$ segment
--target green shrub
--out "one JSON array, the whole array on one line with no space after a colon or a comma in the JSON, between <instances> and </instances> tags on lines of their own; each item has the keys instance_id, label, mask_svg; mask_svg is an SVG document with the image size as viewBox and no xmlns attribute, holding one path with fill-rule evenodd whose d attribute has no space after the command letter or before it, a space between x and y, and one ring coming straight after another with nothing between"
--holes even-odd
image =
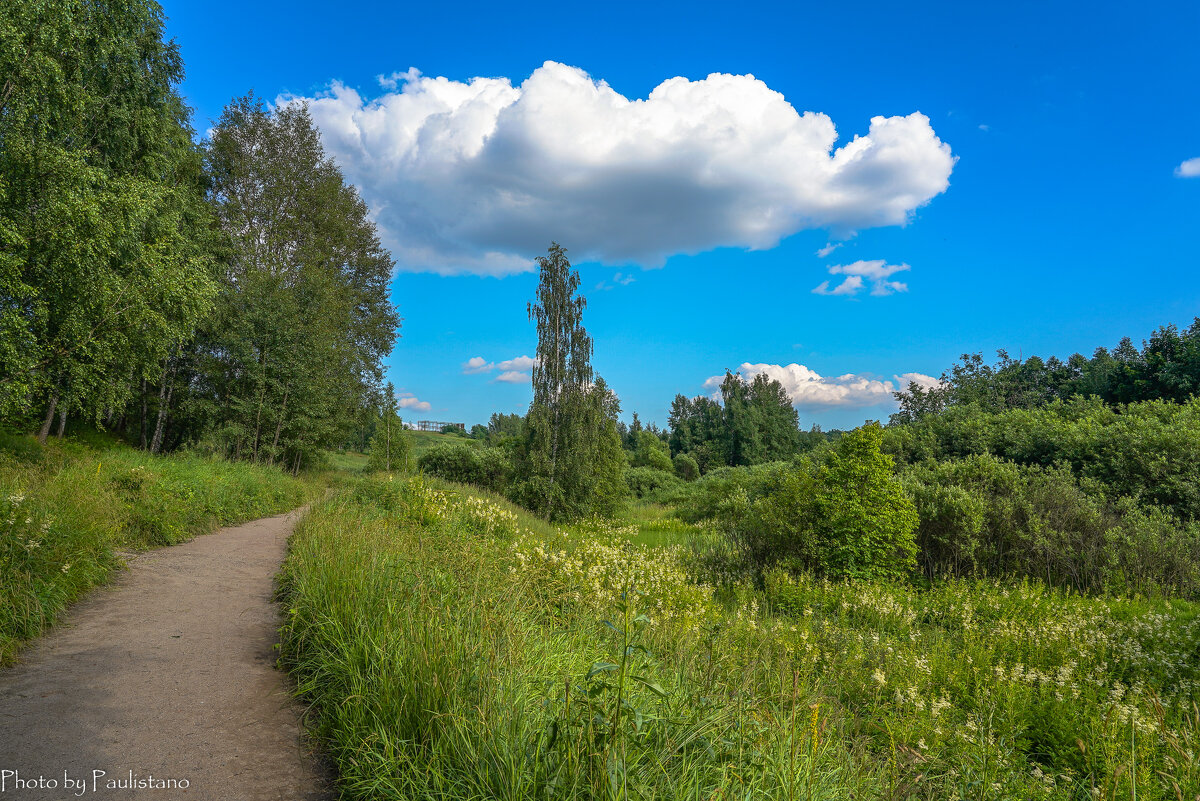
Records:
<instances>
[{"instance_id":1,"label":"green shrub","mask_svg":"<svg viewBox=\"0 0 1200 801\"><path fill-rule=\"evenodd\" d=\"M747 501L772 493L793 467L788 462L770 462L748 467L721 467L713 470L687 486L686 495L681 497L677 513L680 518L690 522L698 522L705 519L715 519L723 508L735 498L744 495Z\"/></svg>"},{"instance_id":2,"label":"green shrub","mask_svg":"<svg viewBox=\"0 0 1200 801\"><path fill-rule=\"evenodd\" d=\"M915 464L928 459L958 459L988 453L1020 465L1048 467L1066 463L1077 477L1099 481L1109 496L1122 495L1164 507L1183 520L1200 520L1200 397L1181 404L1155 400L1111 408L1094 398L1058 401L1037 409L1014 409L992 414L972 405L956 406L912 424L888 427L884 449L902 463Z\"/></svg>"},{"instance_id":3,"label":"green shrub","mask_svg":"<svg viewBox=\"0 0 1200 801\"><path fill-rule=\"evenodd\" d=\"M498 448L478 448L464 443L439 444L419 456L418 465L423 472L448 481L474 485L497 492L503 492L512 477L513 469L511 459L505 450Z\"/></svg>"},{"instance_id":4,"label":"green shrub","mask_svg":"<svg viewBox=\"0 0 1200 801\"><path fill-rule=\"evenodd\" d=\"M647 431L638 431L635 437L635 445L630 460L630 466L635 468L646 467L669 473L674 473L674 467L667 444L657 436Z\"/></svg>"},{"instance_id":5,"label":"green shrub","mask_svg":"<svg viewBox=\"0 0 1200 801\"><path fill-rule=\"evenodd\" d=\"M795 567L831 577L846 578L896 579L905 577L915 565L916 548L913 537L918 521L916 510L893 473L893 459L880 451L883 430L875 423L844 434L819 466L805 459L778 476L770 490L752 498L741 486L728 496L717 512L717 518L754 563L764 565L785 562Z\"/></svg>"},{"instance_id":6,"label":"green shrub","mask_svg":"<svg viewBox=\"0 0 1200 801\"><path fill-rule=\"evenodd\" d=\"M685 453L679 453L674 457L673 464L676 475L683 480L689 482L694 481L699 478L700 474L698 462L690 455Z\"/></svg>"},{"instance_id":7,"label":"green shrub","mask_svg":"<svg viewBox=\"0 0 1200 801\"><path fill-rule=\"evenodd\" d=\"M625 481L634 497L638 499L659 498L677 493L683 486L683 481L671 473L665 472L652 467L645 466L628 468L624 473Z\"/></svg>"},{"instance_id":8,"label":"green shrub","mask_svg":"<svg viewBox=\"0 0 1200 801\"><path fill-rule=\"evenodd\" d=\"M1048 467L1019 465L990 455L976 455L960 460L924 463L904 471L903 482L916 505L920 519L917 535L920 565L928 578L1023 576L1082 591L1166 591L1194 598L1200 589L1200 524L1179 520L1161 507L1143 507L1129 495L1110 500L1101 481L1077 478L1067 465Z\"/></svg>"}]
</instances>

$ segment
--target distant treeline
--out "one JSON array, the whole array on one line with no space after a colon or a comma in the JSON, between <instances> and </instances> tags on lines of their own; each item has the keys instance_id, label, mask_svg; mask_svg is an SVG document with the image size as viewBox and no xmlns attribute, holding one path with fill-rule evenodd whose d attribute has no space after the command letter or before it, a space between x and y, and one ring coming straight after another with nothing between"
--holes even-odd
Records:
<instances>
[{"instance_id":1,"label":"distant treeline","mask_svg":"<svg viewBox=\"0 0 1200 801\"><path fill-rule=\"evenodd\" d=\"M966 354L943 376L939 387L923 388L914 384L896 395L902 409L891 419L899 423L911 422L954 405L973 405L990 412L1036 408L1058 400L1095 396L1108 405L1135 403L1148 400L1185 401L1200 392L1200 316L1182 333L1174 324L1158 328L1139 350L1127 336L1112 350L1097 348L1090 359L1077 353L1064 362L1056 357L1015 359L1001 349L996 362L988 365L981 354Z\"/></svg>"},{"instance_id":2,"label":"distant treeline","mask_svg":"<svg viewBox=\"0 0 1200 801\"><path fill-rule=\"evenodd\" d=\"M70 418L100 424L155 452L190 445L238 458L281 463L295 469L321 449L350 440L386 407L379 388L381 360L391 349L399 319L387 296L392 258L381 246L364 204L322 149L318 132L304 107L284 105L271 111L251 95L231 102L207 139L198 145L178 86L185 73L176 43L163 41L163 13L158 3L11 0L0 8L0 328L0 426L61 435Z\"/></svg>"}]
</instances>

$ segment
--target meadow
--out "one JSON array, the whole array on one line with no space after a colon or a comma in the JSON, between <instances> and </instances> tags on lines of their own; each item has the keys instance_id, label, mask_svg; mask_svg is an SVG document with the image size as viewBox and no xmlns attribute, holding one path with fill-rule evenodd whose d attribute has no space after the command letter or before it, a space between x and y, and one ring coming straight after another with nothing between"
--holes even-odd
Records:
<instances>
[{"instance_id":1,"label":"meadow","mask_svg":"<svg viewBox=\"0 0 1200 801\"><path fill-rule=\"evenodd\" d=\"M946 580L927 585L879 581L832 581L777 569L757 576L719 555L728 542L710 525L685 523L652 503L630 506L623 519L554 526L487 492L418 476L364 476L316 507L295 533L279 584L285 611L281 656L311 707L311 724L339 769L341 791L349 798L553 798L990 799L1193 799L1200 795L1200 604L1164 597L1085 596L1030 580Z\"/></svg>"},{"instance_id":2,"label":"meadow","mask_svg":"<svg viewBox=\"0 0 1200 801\"><path fill-rule=\"evenodd\" d=\"M324 488L324 480L314 475L294 477L277 468L193 455L154 456L127 446L107 435L85 434L39 445L32 436L0 435L0 665L11 662L22 643L38 635L57 620L67 606L120 569L127 554L152 547L175 544L227 525L291 510L317 496Z\"/></svg>"}]
</instances>

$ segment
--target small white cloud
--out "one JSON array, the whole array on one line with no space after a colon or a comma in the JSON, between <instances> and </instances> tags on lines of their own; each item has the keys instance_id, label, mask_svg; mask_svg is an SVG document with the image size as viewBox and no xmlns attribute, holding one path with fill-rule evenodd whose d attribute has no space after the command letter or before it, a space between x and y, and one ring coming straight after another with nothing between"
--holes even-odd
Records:
<instances>
[{"instance_id":1,"label":"small white cloud","mask_svg":"<svg viewBox=\"0 0 1200 801\"><path fill-rule=\"evenodd\" d=\"M488 361L481 356L473 357L462 364L462 374L482 374L498 370L502 372L496 377L495 381L506 383L516 383L530 379L528 372L537 364L537 358L522 355L496 363Z\"/></svg>"},{"instance_id":2,"label":"small white cloud","mask_svg":"<svg viewBox=\"0 0 1200 801\"><path fill-rule=\"evenodd\" d=\"M990 126L986 124L981 124L977 126L979 130L984 132L988 132L990 130Z\"/></svg>"},{"instance_id":3,"label":"small white cloud","mask_svg":"<svg viewBox=\"0 0 1200 801\"><path fill-rule=\"evenodd\" d=\"M476 77L463 82L408 71L378 77L383 94L372 99L337 81L313 98L280 96L275 103L307 102L326 149L361 192L400 270L499 275L529 270L552 238L572 248L572 259L657 267L675 253L698 253L720 247L767 249L800 230L822 228L841 231L906 224L916 210L947 189L956 158L923 114L871 118L864 132L838 131L828 114L798 111L783 95L752 75L712 74L703 79L669 78L643 98L628 98L576 67L548 61L517 86L507 78Z\"/></svg>"},{"instance_id":4,"label":"small white cloud","mask_svg":"<svg viewBox=\"0 0 1200 801\"><path fill-rule=\"evenodd\" d=\"M825 377L801 364L780 365L761 363L743 363L736 372L746 382L752 381L756 375L764 374L782 385L796 408L800 410L820 410L834 408L855 408L895 403L893 393L907 388L912 380L925 387L938 386L938 379L918 373L908 373L893 376L894 381L881 379L868 375L849 374L833 377ZM706 380L704 387L717 390L713 395L719 398L719 387L725 376L713 376Z\"/></svg>"},{"instance_id":5,"label":"small white cloud","mask_svg":"<svg viewBox=\"0 0 1200 801\"><path fill-rule=\"evenodd\" d=\"M497 366L501 371L530 371L537 363L537 359L526 355L523 355L515 358L499 362Z\"/></svg>"},{"instance_id":6,"label":"small white cloud","mask_svg":"<svg viewBox=\"0 0 1200 801\"><path fill-rule=\"evenodd\" d=\"M409 409L422 412L431 410L431 403L419 400L416 396L411 393L401 393L397 400L397 404L400 409Z\"/></svg>"},{"instance_id":7,"label":"small white cloud","mask_svg":"<svg viewBox=\"0 0 1200 801\"><path fill-rule=\"evenodd\" d=\"M836 249L841 247L844 243L839 242L837 243L828 242L825 246L816 251L816 255L821 258L827 257L829 255Z\"/></svg>"},{"instance_id":8,"label":"small white cloud","mask_svg":"<svg viewBox=\"0 0 1200 801\"><path fill-rule=\"evenodd\" d=\"M835 289L829 290L829 281L824 282L812 290L813 293L823 295L855 295L863 288L865 279L871 282L871 296L885 296L900 292L907 292L908 288L906 283L889 280L892 274L912 269L908 264L892 265L883 260L861 260L845 265L834 265L828 268L829 275L848 275Z\"/></svg>"},{"instance_id":9,"label":"small white cloud","mask_svg":"<svg viewBox=\"0 0 1200 801\"><path fill-rule=\"evenodd\" d=\"M1200 157L1184 160L1175 170L1175 175L1178 177L1190 178L1195 177L1200 177Z\"/></svg>"},{"instance_id":10,"label":"small white cloud","mask_svg":"<svg viewBox=\"0 0 1200 801\"><path fill-rule=\"evenodd\" d=\"M486 361L483 357L479 356L471 358L462 364L462 374L478 374L488 372L495 368L494 364Z\"/></svg>"},{"instance_id":11,"label":"small white cloud","mask_svg":"<svg viewBox=\"0 0 1200 801\"><path fill-rule=\"evenodd\" d=\"M845 279L835 288L831 290L829 288L830 281L826 280L812 290L814 294L835 296L846 295L852 296L857 294L863 287L863 278L860 276L850 276Z\"/></svg>"},{"instance_id":12,"label":"small white cloud","mask_svg":"<svg viewBox=\"0 0 1200 801\"><path fill-rule=\"evenodd\" d=\"M908 285L902 282L885 280L873 283L871 292L870 294L874 296L885 296L893 294L897 292L908 292Z\"/></svg>"}]
</instances>

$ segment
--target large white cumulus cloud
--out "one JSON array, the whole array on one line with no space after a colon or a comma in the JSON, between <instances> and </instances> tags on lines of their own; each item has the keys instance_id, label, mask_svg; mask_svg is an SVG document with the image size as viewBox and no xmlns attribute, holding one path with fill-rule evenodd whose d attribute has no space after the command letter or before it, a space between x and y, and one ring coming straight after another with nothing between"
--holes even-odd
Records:
<instances>
[{"instance_id":1,"label":"large white cumulus cloud","mask_svg":"<svg viewBox=\"0 0 1200 801\"><path fill-rule=\"evenodd\" d=\"M858 408L894 402L893 393L906 390L912 381L926 389L940 385L939 378L913 372L893 376L895 381L859 374L847 374L839 376L823 376L804 365L795 363L784 365L746 362L740 365L736 373L745 381L749 382L761 373L781 384L797 409L812 410L825 410L838 407ZM704 383L707 388L718 388L724 376L712 376Z\"/></svg>"},{"instance_id":2,"label":"large white cumulus cloud","mask_svg":"<svg viewBox=\"0 0 1200 801\"><path fill-rule=\"evenodd\" d=\"M767 249L804 227L847 231L873 226L904 224L915 209L946 189L955 158L921 113L871 120L868 132L834 149L838 136L832 119L822 113L798 112L782 95L750 75L713 74L694 82L678 76L663 82L645 99L630 100L578 68L547 61L517 88L506 78L474 78L467 82L421 76L415 69L380 80L388 92L371 101L339 82L315 98L279 98L278 103L307 101L328 150L364 194L401 269L500 274L527 269L553 238L569 248L574 258L657 266L670 254L699 252L721 246Z\"/></svg>"}]
</instances>

